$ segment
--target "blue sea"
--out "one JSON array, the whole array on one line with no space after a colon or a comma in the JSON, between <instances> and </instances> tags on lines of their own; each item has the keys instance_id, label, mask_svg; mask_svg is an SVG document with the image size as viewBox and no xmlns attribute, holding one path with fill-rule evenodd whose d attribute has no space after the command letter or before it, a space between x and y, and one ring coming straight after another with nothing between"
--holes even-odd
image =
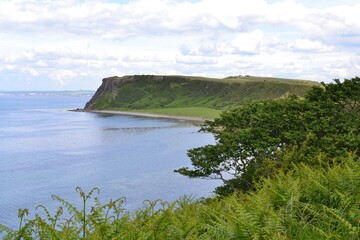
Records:
<instances>
[{"instance_id":1,"label":"blue sea","mask_svg":"<svg viewBox=\"0 0 360 240\"><path fill-rule=\"evenodd\" d=\"M172 202L185 194L200 197L210 197L213 189L221 183L212 180L190 179L173 172L174 169L192 165L186 154L188 149L214 143L213 135L198 132L199 127L189 123L176 120L141 118L137 117L68 111L69 109L82 108L91 97L91 93L83 92L22 92L12 93L0 93L0 223L13 228L18 226L17 212L19 208L28 208L33 217L36 206L41 204L49 208L53 214L60 203L52 200L51 195L55 194L80 207L80 198L75 189L79 185L85 192L97 186L100 190L99 199L104 203L120 197L126 197L125 210L132 211L142 206L143 201L160 199Z\"/></svg>"}]
</instances>

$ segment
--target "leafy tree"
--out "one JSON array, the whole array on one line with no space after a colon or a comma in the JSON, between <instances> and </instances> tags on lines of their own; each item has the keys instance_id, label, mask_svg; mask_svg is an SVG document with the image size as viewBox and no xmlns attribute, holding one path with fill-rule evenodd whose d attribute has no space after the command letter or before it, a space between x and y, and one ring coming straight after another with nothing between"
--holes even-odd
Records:
<instances>
[{"instance_id":1,"label":"leafy tree","mask_svg":"<svg viewBox=\"0 0 360 240\"><path fill-rule=\"evenodd\" d=\"M352 79L346 79L342 82L335 79L334 83L326 84L322 83L324 87L313 87L303 100L293 95L286 98L244 105L236 109L222 113L220 117L212 121L207 121L200 131L213 133L217 142L213 145L209 145L189 150L188 155L192 162L193 168L181 168L175 171L191 178L208 178L221 179L225 184L217 188L216 192L221 195L229 194L237 189L246 190L254 190L254 183L264 176L272 176L277 169L290 169L293 162L304 162L310 165L329 164L313 156L328 156L332 158L339 156L344 156L349 152L354 152L359 148L360 142L360 78L356 77Z\"/></svg>"}]
</instances>

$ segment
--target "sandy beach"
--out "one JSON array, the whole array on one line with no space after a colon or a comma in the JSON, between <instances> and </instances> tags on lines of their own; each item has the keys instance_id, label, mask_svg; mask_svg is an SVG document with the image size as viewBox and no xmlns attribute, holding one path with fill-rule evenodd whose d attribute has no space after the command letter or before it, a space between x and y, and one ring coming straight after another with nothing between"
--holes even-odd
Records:
<instances>
[{"instance_id":1,"label":"sandy beach","mask_svg":"<svg viewBox=\"0 0 360 240\"><path fill-rule=\"evenodd\" d=\"M157 114L146 113L134 112L126 111L106 110L86 110L86 112L100 113L105 114L109 114L126 115L139 117L152 118L174 119L177 120L193 122L199 123L203 123L203 122L208 119L198 117L184 116L167 115Z\"/></svg>"}]
</instances>

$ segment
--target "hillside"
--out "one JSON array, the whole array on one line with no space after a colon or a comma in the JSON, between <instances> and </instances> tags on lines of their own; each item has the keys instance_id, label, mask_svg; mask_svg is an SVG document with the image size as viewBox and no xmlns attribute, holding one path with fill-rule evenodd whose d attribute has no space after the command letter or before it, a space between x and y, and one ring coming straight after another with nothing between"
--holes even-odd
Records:
<instances>
[{"instance_id":1,"label":"hillside","mask_svg":"<svg viewBox=\"0 0 360 240\"><path fill-rule=\"evenodd\" d=\"M138 111L159 112L159 109L167 109L173 111L178 108L187 109L189 113L204 110L209 112L211 111L227 109L246 103L263 100L279 98L288 94L293 93L302 96L314 85L319 83L309 81L274 78L254 77L230 77L222 79L212 78L181 76L132 75L134 76L114 77L105 78L93 97L85 106L85 110L102 110L106 109L134 111Z\"/></svg>"}]
</instances>

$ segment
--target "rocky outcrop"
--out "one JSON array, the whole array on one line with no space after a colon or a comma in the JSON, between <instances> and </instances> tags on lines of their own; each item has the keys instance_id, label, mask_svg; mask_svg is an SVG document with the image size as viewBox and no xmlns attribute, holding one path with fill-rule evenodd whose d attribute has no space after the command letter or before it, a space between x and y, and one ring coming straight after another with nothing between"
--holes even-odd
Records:
<instances>
[{"instance_id":1,"label":"rocky outcrop","mask_svg":"<svg viewBox=\"0 0 360 240\"><path fill-rule=\"evenodd\" d=\"M104 78L101 85L97 90L91 99L86 104L84 110L95 110L94 106L104 95L109 94L114 96L115 97L117 93L118 88L129 82L133 81L140 78L149 77L154 80L159 81L163 80L165 76L149 75L128 75L130 76L125 76L121 77L115 76Z\"/></svg>"},{"instance_id":2,"label":"rocky outcrop","mask_svg":"<svg viewBox=\"0 0 360 240\"><path fill-rule=\"evenodd\" d=\"M126 83L134 80L134 76L126 76L122 77L112 76L113 77L104 78L101 85L97 90L91 99L86 104L84 109L87 110L93 110L94 108L94 104L106 94L116 95L118 87L120 87Z\"/></svg>"},{"instance_id":3,"label":"rocky outcrop","mask_svg":"<svg viewBox=\"0 0 360 240\"><path fill-rule=\"evenodd\" d=\"M84 110L95 110L94 106L104 95L109 94L114 96L115 97L117 93L118 88L129 82L146 77L150 78L156 81L160 81L164 79L164 76L148 75L134 75L130 76L125 76L121 77L115 76L104 78L101 85L97 90L89 102L86 103Z\"/></svg>"}]
</instances>

